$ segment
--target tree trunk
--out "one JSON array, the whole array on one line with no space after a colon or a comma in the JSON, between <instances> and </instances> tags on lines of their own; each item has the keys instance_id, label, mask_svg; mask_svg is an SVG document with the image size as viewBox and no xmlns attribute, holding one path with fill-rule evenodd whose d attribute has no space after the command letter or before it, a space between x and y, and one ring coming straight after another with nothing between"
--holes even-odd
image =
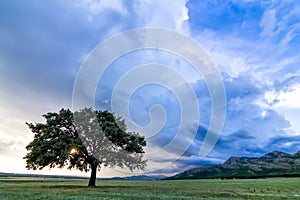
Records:
<instances>
[{"instance_id":1,"label":"tree trunk","mask_svg":"<svg viewBox=\"0 0 300 200\"><path fill-rule=\"evenodd\" d=\"M97 165L92 165L91 168L92 169L90 178L88 186L95 187L96 186L95 182L96 184L96 177L97 169Z\"/></svg>"}]
</instances>

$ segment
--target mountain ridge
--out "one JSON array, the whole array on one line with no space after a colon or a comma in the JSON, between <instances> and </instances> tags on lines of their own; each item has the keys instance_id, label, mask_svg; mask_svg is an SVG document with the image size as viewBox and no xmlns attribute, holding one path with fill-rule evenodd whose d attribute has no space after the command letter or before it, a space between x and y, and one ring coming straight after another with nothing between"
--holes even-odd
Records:
<instances>
[{"instance_id":1,"label":"mountain ridge","mask_svg":"<svg viewBox=\"0 0 300 200\"><path fill-rule=\"evenodd\" d=\"M222 178L261 178L268 177L291 176L300 176L300 151L293 154L289 154L281 151L276 150L259 157L235 157L233 156L228 159L222 164L205 166L203 167L191 169L167 178L165 178L169 180L178 179L199 179Z\"/></svg>"}]
</instances>

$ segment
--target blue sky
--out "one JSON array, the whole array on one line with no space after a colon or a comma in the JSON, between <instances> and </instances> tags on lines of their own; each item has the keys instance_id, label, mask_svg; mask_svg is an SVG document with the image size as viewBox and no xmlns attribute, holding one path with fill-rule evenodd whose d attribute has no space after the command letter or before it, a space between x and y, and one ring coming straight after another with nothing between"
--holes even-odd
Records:
<instances>
[{"instance_id":1,"label":"blue sky","mask_svg":"<svg viewBox=\"0 0 300 200\"><path fill-rule=\"evenodd\" d=\"M25 172L25 163L22 159L26 152L24 147L32 140L33 136L26 127L25 122L42 122L42 114L51 111L58 111L61 107L72 108L72 98L73 86L81 65L91 50L102 42L118 33L136 28L157 27L176 31L192 39L204 48L221 75L226 93L226 118L221 136L212 151L204 158L199 158L199 152L211 118L211 100L206 84L202 77L195 74L190 65L183 60L166 52L151 50L142 50L125 55L113 62L99 83L96 94L96 108L112 110L110 98L115 85L122 75L140 65L151 63L167 65L181 75L195 92L199 106L200 117L199 122L195 127L186 127L186 139L192 139L187 150L181 154L172 148L166 149L162 154L152 156L150 164L156 171L147 173L162 173L166 175L182 171L183 169L215 163L221 163L231 156L259 156L276 149L291 153L300 150L300 126L298 122L300 115L300 55L300 4L295 1L263 1L249 0L199 1L195 0L181 1L157 1L97 0L61 1L55 0L43 2L37 0L23 1L5 1L0 1L0 154L1 164L0 171ZM172 91L158 85L147 85L136 90L129 103L132 120L142 126L151 122L149 112L152 105L160 105L158 111L152 115L154 122L165 121L164 127L155 136L146 134L150 149L162 149L174 136L178 129L181 118L180 111L180 102L185 100L178 100ZM108 177L123 173L105 168L99 176ZM45 170L40 173L75 174L64 170ZM158 74L160 78L177 83L172 75ZM186 90L186 84L174 84L183 95ZM189 137L194 130L197 129L195 139ZM146 74L138 78L146 78Z\"/></svg>"}]
</instances>

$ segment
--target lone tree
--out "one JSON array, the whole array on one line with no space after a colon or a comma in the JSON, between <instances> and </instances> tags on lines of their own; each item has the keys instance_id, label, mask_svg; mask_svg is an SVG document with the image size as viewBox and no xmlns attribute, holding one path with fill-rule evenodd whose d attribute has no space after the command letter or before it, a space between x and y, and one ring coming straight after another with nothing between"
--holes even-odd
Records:
<instances>
[{"instance_id":1,"label":"lone tree","mask_svg":"<svg viewBox=\"0 0 300 200\"><path fill-rule=\"evenodd\" d=\"M27 169L40 170L47 166L51 168L57 167L62 169L65 165L69 169L75 168L86 172L91 170L91 174L88 186L95 186L97 169L100 170L101 166L117 167L127 167L131 170L136 169L144 169L146 165L146 161L142 159L144 151L143 148L146 144L144 138L137 133L127 131L124 121L121 117L117 117L107 111L96 111L89 108L86 108L74 113L68 109L62 109L57 113L48 113L42 116L46 119L46 123L26 123L33 133L35 133L34 139L26 148L28 152L25 157Z\"/></svg>"}]
</instances>

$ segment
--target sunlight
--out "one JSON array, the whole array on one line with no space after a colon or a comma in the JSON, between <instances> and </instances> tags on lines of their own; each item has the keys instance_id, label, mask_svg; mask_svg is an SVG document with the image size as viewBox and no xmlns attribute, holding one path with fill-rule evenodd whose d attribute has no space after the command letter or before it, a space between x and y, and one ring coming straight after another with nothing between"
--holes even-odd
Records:
<instances>
[{"instance_id":1,"label":"sunlight","mask_svg":"<svg viewBox=\"0 0 300 200\"><path fill-rule=\"evenodd\" d=\"M76 148L72 148L70 151L70 154L74 154L73 155L78 153L78 150Z\"/></svg>"}]
</instances>

